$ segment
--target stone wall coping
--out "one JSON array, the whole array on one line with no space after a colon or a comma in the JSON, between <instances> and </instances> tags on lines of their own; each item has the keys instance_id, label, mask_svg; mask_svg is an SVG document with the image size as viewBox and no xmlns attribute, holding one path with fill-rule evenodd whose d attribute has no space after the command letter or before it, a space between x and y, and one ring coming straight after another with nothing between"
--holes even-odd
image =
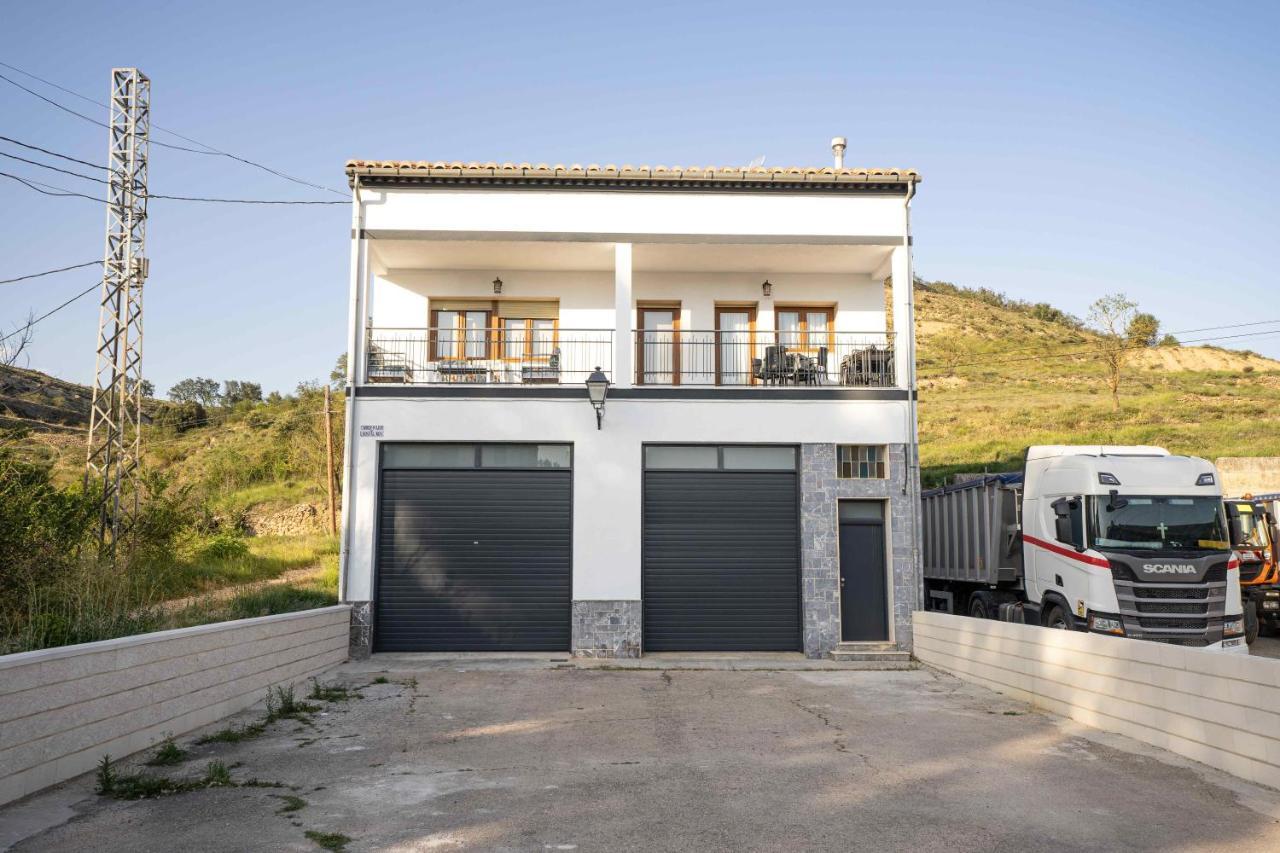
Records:
<instances>
[{"instance_id":1,"label":"stone wall coping","mask_svg":"<svg viewBox=\"0 0 1280 853\"><path fill-rule=\"evenodd\" d=\"M330 614L349 613L350 605L344 603L321 608L209 624L154 632L106 640L70 645L0 656L0 671L11 668L87 654L113 651L181 638L237 631L256 626L307 619Z\"/></svg>"}]
</instances>

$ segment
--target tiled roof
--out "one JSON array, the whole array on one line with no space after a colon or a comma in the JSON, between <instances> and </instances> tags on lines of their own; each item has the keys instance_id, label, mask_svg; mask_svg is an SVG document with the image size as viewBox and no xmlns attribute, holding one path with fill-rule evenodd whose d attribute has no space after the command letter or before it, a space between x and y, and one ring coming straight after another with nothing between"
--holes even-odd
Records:
<instances>
[{"instance_id":1,"label":"tiled roof","mask_svg":"<svg viewBox=\"0 0 1280 853\"><path fill-rule=\"evenodd\" d=\"M661 183L682 182L741 184L850 184L919 182L922 178L916 171L908 169L863 169L823 167L716 167L581 165L479 162L382 160L349 160L346 164L347 176L440 180L495 180L503 182L567 180L577 182L599 179L614 182Z\"/></svg>"}]
</instances>

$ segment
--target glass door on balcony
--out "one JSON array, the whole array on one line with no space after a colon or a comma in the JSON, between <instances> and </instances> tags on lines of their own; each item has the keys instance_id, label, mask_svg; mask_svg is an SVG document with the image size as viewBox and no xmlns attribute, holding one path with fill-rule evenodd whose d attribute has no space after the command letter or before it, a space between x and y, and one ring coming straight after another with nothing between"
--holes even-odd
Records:
<instances>
[{"instance_id":1,"label":"glass door on balcony","mask_svg":"<svg viewBox=\"0 0 1280 853\"><path fill-rule=\"evenodd\" d=\"M754 343L755 309L750 307L716 308L716 383L720 385L743 385L752 382L752 362Z\"/></svg>"},{"instance_id":2,"label":"glass door on balcony","mask_svg":"<svg viewBox=\"0 0 1280 853\"><path fill-rule=\"evenodd\" d=\"M639 324L637 365L638 369L637 384L651 384L664 385L679 384L680 365L679 360L679 306L664 307L640 307L637 312Z\"/></svg>"},{"instance_id":3,"label":"glass door on balcony","mask_svg":"<svg viewBox=\"0 0 1280 853\"><path fill-rule=\"evenodd\" d=\"M440 310L434 312L433 332L434 342L433 350L435 358L443 360L466 359L483 359L488 357L488 333L490 312L484 311L468 311Z\"/></svg>"}]
</instances>

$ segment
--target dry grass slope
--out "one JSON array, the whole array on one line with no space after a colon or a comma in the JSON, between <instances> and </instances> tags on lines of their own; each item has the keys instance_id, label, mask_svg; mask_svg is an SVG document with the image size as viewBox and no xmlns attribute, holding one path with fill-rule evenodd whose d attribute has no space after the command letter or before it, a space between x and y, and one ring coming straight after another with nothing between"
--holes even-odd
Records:
<instances>
[{"instance_id":1,"label":"dry grass slope","mask_svg":"<svg viewBox=\"0 0 1280 853\"><path fill-rule=\"evenodd\" d=\"M922 459L926 484L937 484L954 471L1016 470L1025 446L1040 443L1158 444L1172 451L1206 457L1280 455L1280 363L1252 354L1207 347L1170 347L1138 352L1121 390L1122 411L1113 413L1098 361L1088 355L1091 334L1063 324L1046 321L962 295L917 291Z\"/></svg>"}]
</instances>

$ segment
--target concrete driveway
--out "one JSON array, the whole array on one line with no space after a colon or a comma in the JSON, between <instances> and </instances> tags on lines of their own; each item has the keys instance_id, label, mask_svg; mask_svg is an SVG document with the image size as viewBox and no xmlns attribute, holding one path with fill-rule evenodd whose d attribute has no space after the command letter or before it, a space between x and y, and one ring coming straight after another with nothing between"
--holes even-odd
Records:
<instances>
[{"instance_id":1,"label":"concrete driveway","mask_svg":"<svg viewBox=\"0 0 1280 853\"><path fill-rule=\"evenodd\" d=\"M1249 648L1250 654L1257 656L1280 658L1280 637L1272 636L1261 636Z\"/></svg>"},{"instance_id":2,"label":"concrete driveway","mask_svg":"<svg viewBox=\"0 0 1280 853\"><path fill-rule=\"evenodd\" d=\"M152 771L196 779L213 759L227 764L233 784L131 802L95 797L86 778L0 812L0 825L28 827L72 817L17 844L24 851L318 850L321 842L354 850L871 850L1048 850L1273 851L1280 848L1280 795L1120 737L1095 733L935 672L619 670L541 660L388 662L346 666L330 679L362 688L354 699L324 702L309 720L277 720L259 738L192 747L182 764Z\"/></svg>"}]
</instances>

